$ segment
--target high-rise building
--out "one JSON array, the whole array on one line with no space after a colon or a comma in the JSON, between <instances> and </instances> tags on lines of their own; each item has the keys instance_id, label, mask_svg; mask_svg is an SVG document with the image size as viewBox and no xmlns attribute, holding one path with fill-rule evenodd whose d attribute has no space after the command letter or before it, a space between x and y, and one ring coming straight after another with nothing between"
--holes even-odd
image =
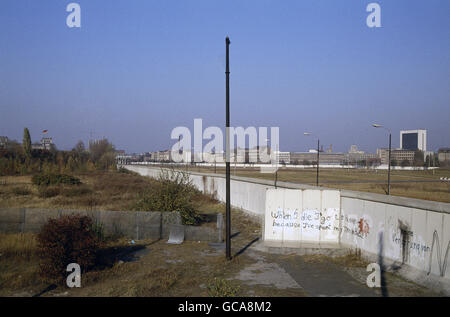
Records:
<instances>
[{"instance_id":1,"label":"high-rise building","mask_svg":"<svg viewBox=\"0 0 450 317\"><path fill-rule=\"evenodd\" d=\"M413 151L418 150L425 152L427 147L427 130L403 130L405 131L400 131L400 148L403 150L409 150Z\"/></svg>"}]
</instances>

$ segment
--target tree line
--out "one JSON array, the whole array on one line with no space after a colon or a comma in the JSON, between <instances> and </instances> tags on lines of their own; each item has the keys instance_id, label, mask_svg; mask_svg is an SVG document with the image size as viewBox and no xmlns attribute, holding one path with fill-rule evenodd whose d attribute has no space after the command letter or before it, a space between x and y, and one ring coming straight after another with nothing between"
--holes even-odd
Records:
<instances>
[{"instance_id":1,"label":"tree line","mask_svg":"<svg viewBox=\"0 0 450 317\"><path fill-rule=\"evenodd\" d=\"M100 140L90 141L87 149L82 141L78 141L71 151L65 151L59 150L52 144L49 150L45 149L32 149L31 138L28 128L24 128L23 140L21 144L16 141L9 141L3 149L0 149L0 175L22 175L40 173L62 173L85 172L97 170L107 170L116 168L115 159L115 147L105 138Z\"/></svg>"}]
</instances>

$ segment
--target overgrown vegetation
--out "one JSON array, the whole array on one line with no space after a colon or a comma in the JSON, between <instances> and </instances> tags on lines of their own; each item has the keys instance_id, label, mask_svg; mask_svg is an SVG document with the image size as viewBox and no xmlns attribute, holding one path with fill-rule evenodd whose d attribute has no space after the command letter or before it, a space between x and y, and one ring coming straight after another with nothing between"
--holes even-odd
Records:
<instances>
[{"instance_id":1,"label":"overgrown vegetation","mask_svg":"<svg viewBox=\"0 0 450 317\"><path fill-rule=\"evenodd\" d=\"M23 234L4 234L0 233L0 296L5 296L4 292L10 289L20 290L24 288L35 287L40 288L45 287L39 278L38 270L39 270L37 254L37 242L34 234L29 233Z\"/></svg>"},{"instance_id":2,"label":"overgrown vegetation","mask_svg":"<svg viewBox=\"0 0 450 317\"><path fill-rule=\"evenodd\" d=\"M185 173L173 171L163 171L158 179L141 176L129 171L120 171L94 171L89 173L75 174L74 178L78 179L82 183L77 185L70 185L78 181L69 181L69 185L63 183L37 186L32 181L38 177L24 176L6 176L0 177L0 205L4 207L35 208L53 208L83 210L109 210L166 211L179 211L182 217L183 223L189 225L196 225L204 222L199 213L220 213L221 207L214 198L203 194L196 190ZM44 184L50 183L44 180Z\"/></svg>"},{"instance_id":3,"label":"overgrown vegetation","mask_svg":"<svg viewBox=\"0 0 450 317\"><path fill-rule=\"evenodd\" d=\"M86 272L91 267L95 264L96 256L100 246L99 235L98 230L95 228L91 218L86 216L72 215L67 215L57 219L51 219L42 227L40 232L37 237L38 245L38 254L40 261L40 270L42 277L52 282L57 283L62 283L67 273L66 270L68 264L72 263L76 263L80 265L82 272Z\"/></svg>"},{"instance_id":4,"label":"overgrown vegetation","mask_svg":"<svg viewBox=\"0 0 450 317\"><path fill-rule=\"evenodd\" d=\"M71 185L77 185L81 184L81 180L77 178L69 175L63 174L44 173L46 174L38 174L33 176L32 180L33 184L40 186L42 185L46 186L51 185L58 185L62 184Z\"/></svg>"},{"instance_id":5,"label":"overgrown vegetation","mask_svg":"<svg viewBox=\"0 0 450 317\"><path fill-rule=\"evenodd\" d=\"M183 223L189 225L196 225L201 221L201 217L196 212L193 203L194 197L200 194L191 182L188 174L182 171L161 169L158 180L152 188L140 194L138 199L133 209L143 211L176 211L180 212Z\"/></svg>"},{"instance_id":6,"label":"overgrown vegetation","mask_svg":"<svg viewBox=\"0 0 450 317\"><path fill-rule=\"evenodd\" d=\"M19 258L24 261L29 261L36 256L36 252L37 242L34 237L34 235L30 233L22 234L18 234L12 235L8 234L0 233L0 252L2 260L14 258Z\"/></svg>"},{"instance_id":7,"label":"overgrown vegetation","mask_svg":"<svg viewBox=\"0 0 450 317\"><path fill-rule=\"evenodd\" d=\"M137 199L137 193L143 192L152 188L156 182L155 180L137 175L133 173L126 174L113 171L95 171L87 173L78 173L73 175L80 180L82 184L76 185L66 185L66 184L42 186L37 186L32 183L32 176L4 176L0 177L0 206L4 207L51 208L89 210L131 210L135 204Z\"/></svg>"},{"instance_id":8,"label":"overgrown vegetation","mask_svg":"<svg viewBox=\"0 0 450 317\"><path fill-rule=\"evenodd\" d=\"M207 286L208 294L211 297L233 297L237 296L238 293L240 288L239 286L233 284L232 282L222 278L214 278L209 282Z\"/></svg>"}]
</instances>

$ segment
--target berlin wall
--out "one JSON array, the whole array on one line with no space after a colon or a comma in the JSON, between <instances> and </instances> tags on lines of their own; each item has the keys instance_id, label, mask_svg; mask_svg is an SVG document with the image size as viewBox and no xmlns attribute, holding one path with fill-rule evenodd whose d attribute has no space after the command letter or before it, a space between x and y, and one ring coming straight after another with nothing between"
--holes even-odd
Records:
<instances>
[{"instance_id":1,"label":"berlin wall","mask_svg":"<svg viewBox=\"0 0 450 317\"><path fill-rule=\"evenodd\" d=\"M450 204L423 200L344 190L332 190L299 184L278 182L276 190L273 181L232 176L231 181L231 204L258 218L264 226L263 239L267 242L278 242L280 246L323 245L327 244L359 250L373 259L382 259L386 262L395 264L399 267L413 268L420 276L432 276L450 286L450 271L447 267L450 245ZM204 193L212 195L220 201L225 202L225 177L222 175L191 172L190 178L195 186ZM155 177L159 175L161 168L135 165L128 165L124 167L145 176Z\"/></svg>"},{"instance_id":2,"label":"berlin wall","mask_svg":"<svg viewBox=\"0 0 450 317\"><path fill-rule=\"evenodd\" d=\"M406 205L392 204L396 202L401 203L397 197L389 197L390 202L371 201L366 198L359 198L356 194L341 193L340 240L341 244L348 245L365 251L372 254L378 254L400 265L406 264L429 274L433 274L450 280L450 271L447 267L450 245L450 204L429 202L417 200L415 207Z\"/></svg>"},{"instance_id":3,"label":"berlin wall","mask_svg":"<svg viewBox=\"0 0 450 317\"><path fill-rule=\"evenodd\" d=\"M423 273L430 274L440 278L446 278L450 283L450 272L447 268L450 243L450 213L443 211L433 210L433 203L429 204L428 210L419 207L426 207L428 202L422 201L416 202L416 207L398 205L403 201L397 197L389 197L389 202L384 202L368 200L369 197L360 197L358 193L342 192L323 189L317 190L267 189L264 238L267 242L279 242L280 246L299 247L306 243L327 244L336 244L342 247L360 250L377 257L381 256L385 262L396 265L400 267L405 264L419 270Z\"/></svg>"}]
</instances>

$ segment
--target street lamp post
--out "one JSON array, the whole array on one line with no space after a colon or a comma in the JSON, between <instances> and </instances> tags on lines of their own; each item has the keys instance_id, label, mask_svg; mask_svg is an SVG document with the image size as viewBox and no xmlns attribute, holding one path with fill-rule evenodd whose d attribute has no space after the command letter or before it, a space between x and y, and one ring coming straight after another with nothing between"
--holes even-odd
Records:
<instances>
[{"instance_id":1,"label":"street lamp post","mask_svg":"<svg viewBox=\"0 0 450 317\"><path fill-rule=\"evenodd\" d=\"M272 152L276 152L274 153L275 161L275 177L274 184L275 190L277 187L278 169L279 151L279 144L276 145L276 147L275 151L272 151L272 144L271 142L270 151L270 157L272 157ZM270 140L268 137L266 140L266 145ZM272 164L272 158L271 160L271 166Z\"/></svg>"},{"instance_id":2,"label":"street lamp post","mask_svg":"<svg viewBox=\"0 0 450 317\"><path fill-rule=\"evenodd\" d=\"M390 195L390 180L391 164L391 134L389 131L389 151L388 160L389 158L388 167L388 190L387 195Z\"/></svg>"},{"instance_id":3,"label":"street lamp post","mask_svg":"<svg viewBox=\"0 0 450 317\"><path fill-rule=\"evenodd\" d=\"M230 102L229 79L229 73L230 75L229 66L229 51L230 39L226 36L226 72L225 70L226 78L226 258L231 261L231 217L230 190L230 137L229 133L230 121Z\"/></svg>"},{"instance_id":4,"label":"street lamp post","mask_svg":"<svg viewBox=\"0 0 450 317\"><path fill-rule=\"evenodd\" d=\"M320 147L319 149L320 144L320 140L318 138L317 145L317 162L316 179L316 186L319 186L319 172L320 156Z\"/></svg>"},{"instance_id":5,"label":"street lamp post","mask_svg":"<svg viewBox=\"0 0 450 317\"><path fill-rule=\"evenodd\" d=\"M317 159L316 176L316 186L319 186L319 171L320 153L320 140L318 137L317 142ZM304 135L314 135L311 133L305 132Z\"/></svg>"},{"instance_id":6,"label":"street lamp post","mask_svg":"<svg viewBox=\"0 0 450 317\"><path fill-rule=\"evenodd\" d=\"M390 180L391 162L391 131L387 128L381 125L377 124L372 124L373 127L378 128L382 128L388 131L389 133L389 142L388 159L388 188L387 195L390 195Z\"/></svg>"}]
</instances>

